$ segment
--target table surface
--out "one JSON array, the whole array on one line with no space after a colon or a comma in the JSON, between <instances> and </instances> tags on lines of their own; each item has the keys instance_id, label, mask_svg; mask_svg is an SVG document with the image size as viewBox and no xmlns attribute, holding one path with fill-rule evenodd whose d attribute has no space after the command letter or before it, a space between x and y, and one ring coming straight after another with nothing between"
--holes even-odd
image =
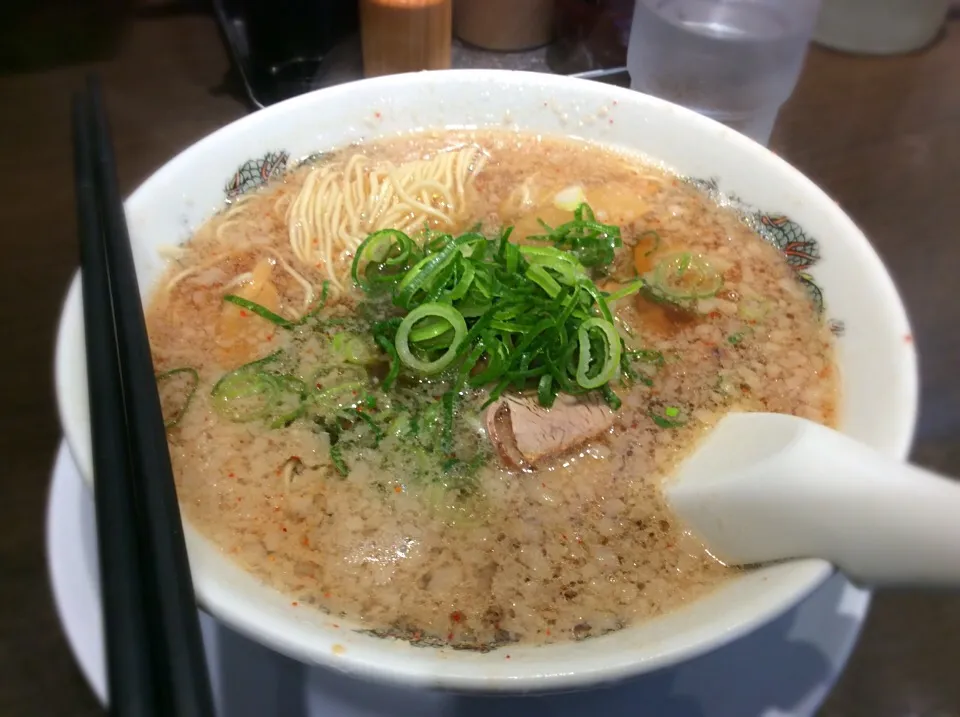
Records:
<instances>
[{"instance_id":1,"label":"table surface","mask_svg":"<svg viewBox=\"0 0 960 717\"><path fill-rule=\"evenodd\" d=\"M56 323L64 291L77 264L68 97L92 68L104 78L123 188L131 189L180 149L246 112L213 20L188 6L147 3L112 23L96 20L98 46L77 41L76 4L44 2L58 12L28 19L23 32L0 37L0 235L10 250L0 267L0 323L7 337L0 354L0 466L0 715L86 716L102 714L72 660L55 615L45 573L42 526L49 475L60 434L53 401L52 354ZM953 19L936 43L921 53L895 58L853 57L813 48L796 92L782 112L771 146L830 193L870 236L901 289L913 322L922 369L922 412L914 459L922 465L960 476L960 302L957 298L960 239L960 21ZM850 666L822 712L825 717L960 716L960 600L950 595L904 591L879 593ZM1 66L12 38L35 47L40 32L47 41L33 63L10 70ZM126 0L100 4L124 8Z\"/></svg>"}]
</instances>

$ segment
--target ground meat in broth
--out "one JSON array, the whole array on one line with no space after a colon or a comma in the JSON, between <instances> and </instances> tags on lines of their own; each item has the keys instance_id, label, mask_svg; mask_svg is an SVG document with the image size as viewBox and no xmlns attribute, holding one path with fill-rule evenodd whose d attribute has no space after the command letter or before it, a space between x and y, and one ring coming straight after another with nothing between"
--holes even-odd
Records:
<instances>
[{"instance_id":1,"label":"ground meat in broth","mask_svg":"<svg viewBox=\"0 0 960 717\"><path fill-rule=\"evenodd\" d=\"M659 614L702 596L736 572L714 561L675 521L661 495L660 480L724 412L736 409L789 412L831 425L836 422L837 382L830 337L805 291L781 256L727 209L718 207L691 185L640 161L565 140L503 132L422 135L363 148L367 156L397 158L425 155L456 142L479 142L491 158L471 190L470 221L489 231L514 223L518 241L540 231L537 216L552 224L565 220L550 200L558 190L577 182L600 219L623 226L624 244L614 274L652 267L660 256L679 250L705 254L723 273L723 290L689 314L635 295L618 303L617 314L632 348L643 348L650 360L641 367L648 380L620 392L624 401L611 431L568 454L541 462L533 472L510 471L492 462L479 472L480 497L454 515L402 490L403 458L393 461L398 481L384 483L373 468L359 463L344 480L333 471L327 437L300 420L278 431L259 424L227 422L211 408L210 386L226 371L283 345L288 337L263 320L239 341L226 345L213 327L224 318L224 283L240 272L249 272L267 246L292 263L283 215L299 180L297 171L245 199L240 221L215 218L193 238L188 254L166 279L198 263L203 270L154 297L147 321L158 371L188 365L199 369L200 390L169 438L181 506L192 524L245 567L305 609L314 606L348 618L380 634L480 649L511 641L550 642L594 636ZM279 312L299 308L303 290L280 272L273 272ZM322 276L311 267L298 267L308 280L319 286ZM217 260L226 245L250 248ZM348 301L331 311L347 314ZM674 415L662 426L666 408Z\"/></svg>"}]
</instances>

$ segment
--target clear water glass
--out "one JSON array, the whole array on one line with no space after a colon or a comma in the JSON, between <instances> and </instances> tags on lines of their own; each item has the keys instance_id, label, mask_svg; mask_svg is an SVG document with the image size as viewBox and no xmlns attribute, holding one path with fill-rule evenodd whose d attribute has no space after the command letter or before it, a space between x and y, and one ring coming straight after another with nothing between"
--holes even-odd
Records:
<instances>
[{"instance_id":1,"label":"clear water glass","mask_svg":"<svg viewBox=\"0 0 960 717\"><path fill-rule=\"evenodd\" d=\"M820 0L637 0L630 35L627 66L631 77L631 87L687 107L721 122L766 145L781 106L792 93L800 73L819 10Z\"/></svg>"}]
</instances>

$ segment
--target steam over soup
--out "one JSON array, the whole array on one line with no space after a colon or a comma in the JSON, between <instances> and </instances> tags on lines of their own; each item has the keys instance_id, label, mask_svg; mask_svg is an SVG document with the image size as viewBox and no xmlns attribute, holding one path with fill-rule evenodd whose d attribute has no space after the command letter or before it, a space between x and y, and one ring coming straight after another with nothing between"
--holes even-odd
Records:
<instances>
[{"instance_id":1,"label":"steam over soup","mask_svg":"<svg viewBox=\"0 0 960 717\"><path fill-rule=\"evenodd\" d=\"M718 419L731 409L786 412L834 425L838 386L829 333L803 287L775 248L687 182L634 158L565 139L488 131L416 135L329 153L236 200L182 247L151 299L148 324L181 505L191 522L232 557L305 610L312 606L358 621L379 634L482 650L513 641L548 642L591 637L659 614L707 593L736 572L716 561L670 515L660 483Z\"/></svg>"}]
</instances>

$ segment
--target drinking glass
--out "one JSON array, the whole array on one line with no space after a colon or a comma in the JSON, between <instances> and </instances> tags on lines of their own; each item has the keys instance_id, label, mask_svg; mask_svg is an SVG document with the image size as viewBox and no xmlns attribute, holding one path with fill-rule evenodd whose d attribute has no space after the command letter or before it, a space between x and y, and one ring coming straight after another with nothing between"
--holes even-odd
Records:
<instances>
[{"instance_id":1,"label":"drinking glass","mask_svg":"<svg viewBox=\"0 0 960 717\"><path fill-rule=\"evenodd\" d=\"M763 144L767 144L780 108L795 87L816 21L821 0L637 0L633 17L627 59L632 88L675 102L724 123Z\"/></svg>"}]
</instances>

